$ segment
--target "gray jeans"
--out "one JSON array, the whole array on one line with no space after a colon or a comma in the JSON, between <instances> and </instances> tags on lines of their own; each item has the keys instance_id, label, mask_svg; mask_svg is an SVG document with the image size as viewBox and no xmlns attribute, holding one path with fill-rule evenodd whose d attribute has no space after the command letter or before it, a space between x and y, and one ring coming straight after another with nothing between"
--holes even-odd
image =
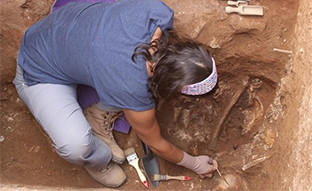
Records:
<instances>
[{"instance_id":1,"label":"gray jeans","mask_svg":"<svg viewBox=\"0 0 312 191\"><path fill-rule=\"evenodd\" d=\"M13 82L20 97L27 106L31 112L43 129L51 139L58 154L67 161L79 165L84 165L88 167L100 168L106 166L112 158L112 154L110 149L103 141L92 134L91 128L82 111L82 110L77 101L76 90L76 85L65 85L41 83L31 86L27 86L23 77L23 72L21 68L17 66L16 76Z\"/></svg>"}]
</instances>

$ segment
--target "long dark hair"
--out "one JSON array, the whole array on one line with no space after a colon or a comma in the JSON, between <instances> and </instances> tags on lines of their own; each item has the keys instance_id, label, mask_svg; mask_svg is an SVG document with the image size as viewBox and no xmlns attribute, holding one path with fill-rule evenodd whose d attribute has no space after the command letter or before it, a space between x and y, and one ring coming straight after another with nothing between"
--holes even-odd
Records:
<instances>
[{"instance_id":1,"label":"long dark hair","mask_svg":"<svg viewBox=\"0 0 312 191\"><path fill-rule=\"evenodd\" d=\"M171 32L164 33L160 39L157 39L148 44L142 44L137 46L132 56L132 60L135 62L136 56L142 56L144 60L148 61L154 64L153 72L153 76L148 78L148 87L155 99L159 99L159 98L167 100L171 98L181 91L183 86L199 82L208 77L212 71L212 60L210 54L203 44L201 44L192 40L181 38L174 32L170 31ZM153 50L154 54L152 55L149 50Z\"/></svg>"}]
</instances>

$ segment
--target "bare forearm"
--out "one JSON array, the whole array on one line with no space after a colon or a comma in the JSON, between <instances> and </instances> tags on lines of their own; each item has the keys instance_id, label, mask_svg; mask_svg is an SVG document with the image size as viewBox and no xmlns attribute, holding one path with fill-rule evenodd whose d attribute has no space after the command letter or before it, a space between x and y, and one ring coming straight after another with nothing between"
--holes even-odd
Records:
<instances>
[{"instance_id":1,"label":"bare forearm","mask_svg":"<svg viewBox=\"0 0 312 191\"><path fill-rule=\"evenodd\" d=\"M183 157L183 152L171 143L163 138L161 134L159 125L155 117L155 110L153 109L154 110L150 110L142 112L137 112L128 110L124 110L131 125L141 140L150 147L153 152L163 158L171 162L177 163L181 161Z\"/></svg>"},{"instance_id":2,"label":"bare forearm","mask_svg":"<svg viewBox=\"0 0 312 191\"><path fill-rule=\"evenodd\" d=\"M179 149L171 143L168 141L164 139L160 139L162 140L148 144L150 143L147 143L152 151L157 155L163 158L168 161L175 163L177 163L181 161L183 157L183 151Z\"/></svg>"},{"instance_id":3,"label":"bare forearm","mask_svg":"<svg viewBox=\"0 0 312 191\"><path fill-rule=\"evenodd\" d=\"M197 156L195 157L188 154L179 149L168 141L163 138L160 132L160 128L158 123L155 117L155 110L146 110L148 111L139 112L128 110L124 110L131 125L138 135L143 142L149 146L154 153L163 158L167 160L190 169L194 171L202 177L211 177L213 172L217 169L218 166L216 161L207 156Z\"/></svg>"}]
</instances>

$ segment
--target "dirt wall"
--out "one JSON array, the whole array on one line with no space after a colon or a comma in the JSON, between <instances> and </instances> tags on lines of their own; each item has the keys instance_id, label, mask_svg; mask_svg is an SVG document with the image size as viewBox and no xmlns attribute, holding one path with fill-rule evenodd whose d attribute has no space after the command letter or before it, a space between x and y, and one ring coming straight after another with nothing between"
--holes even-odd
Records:
<instances>
[{"instance_id":1,"label":"dirt wall","mask_svg":"<svg viewBox=\"0 0 312 191\"><path fill-rule=\"evenodd\" d=\"M297 20L295 30L294 46L292 50L294 54L293 59L289 64L289 73L282 81L282 88L285 93L285 102L287 106L284 110L285 114L281 117L281 122L277 124L284 131L280 131L279 145L277 148L278 157L276 159L276 165L278 165L280 169L280 177L274 185L276 189L295 190L312 190L312 127L312 75L312 44L308 39L312 39L312 2L308 0L301 0L297 16Z\"/></svg>"},{"instance_id":2,"label":"dirt wall","mask_svg":"<svg viewBox=\"0 0 312 191\"><path fill-rule=\"evenodd\" d=\"M267 179L263 189L282 190L312 190L312 156L311 152L312 148L312 97L311 99L312 91L312 53L312 43L306 40L312 38L312 17L311 13L312 7L312 2L308 0L301 0L298 11L294 34L293 46L291 47L292 54L289 61L286 65L287 69L287 75L281 79L280 88L277 94L277 98L282 97L274 107L275 109L282 108L281 116L279 116L274 124L279 130L276 145L274 149L274 154L271 161L272 165L266 166L265 169L272 172L271 166L275 166L273 175Z\"/></svg>"}]
</instances>

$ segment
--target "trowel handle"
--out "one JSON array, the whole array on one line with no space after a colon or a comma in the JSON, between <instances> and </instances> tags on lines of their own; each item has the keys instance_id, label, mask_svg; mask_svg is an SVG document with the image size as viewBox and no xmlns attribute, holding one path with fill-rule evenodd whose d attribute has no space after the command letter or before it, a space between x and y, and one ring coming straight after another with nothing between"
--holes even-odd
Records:
<instances>
[{"instance_id":1,"label":"trowel handle","mask_svg":"<svg viewBox=\"0 0 312 191\"><path fill-rule=\"evenodd\" d=\"M247 6L248 2L246 1L227 1L228 6L229 5L233 5L231 6L235 5L233 6L239 6L239 4L246 4Z\"/></svg>"},{"instance_id":2,"label":"trowel handle","mask_svg":"<svg viewBox=\"0 0 312 191\"><path fill-rule=\"evenodd\" d=\"M146 144L142 141L141 140L143 148L145 155L149 155L153 153L152 152Z\"/></svg>"},{"instance_id":3,"label":"trowel handle","mask_svg":"<svg viewBox=\"0 0 312 191\"><path fill-rule=\"evenodd\" d=\"M238 6L239 2L237 1L227 1L228 6L229 5L233 5Z\"/></svg>"},{"instance_id":4,"label":"trowel handle","mask_svg":"<svg viewBox=\"0 0 312 191\"><path fill-rule=\"evenodd\" d=\"M226 13L239 13L240 12L240 8L239 10L240 7L233 7L227 6L226 9Z\"/></svg>"}]
</instances>

